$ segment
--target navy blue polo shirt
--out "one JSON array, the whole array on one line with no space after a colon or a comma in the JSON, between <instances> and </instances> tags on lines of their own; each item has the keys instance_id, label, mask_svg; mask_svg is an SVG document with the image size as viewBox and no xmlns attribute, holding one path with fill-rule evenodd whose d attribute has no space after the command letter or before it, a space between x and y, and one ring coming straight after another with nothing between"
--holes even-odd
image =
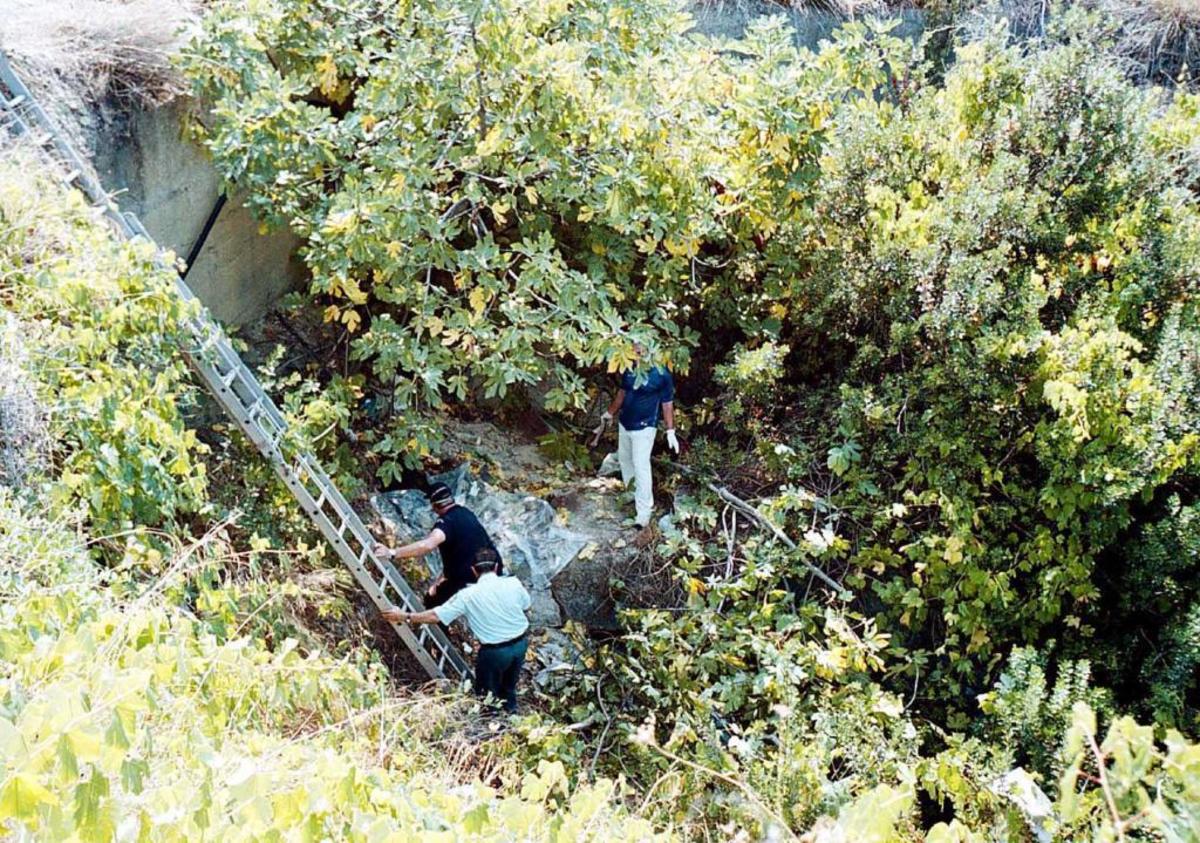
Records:
<instances>
[{"instance_id":1,"label":"navy blue polo shirt","mask_svg":"<svg viewBox=\"0 0 1200 843\"><path fill-rule=\"evenodd\" d=\"M673 401L674 393L673 379L669 371L663 366L656 366L646 372L636 373L631 369L621 375L621 388L626 393L619 414L620 425L628 431L637 431L657 425L660 405Z\"/></svg>"},{"instance_id":2,"label":"navy blue polo shirt","mask_svg":"<svg viewBox=\"0 0 1200 843\"><path fill-rule=\"evenodd\" d=\"M439 548L443 565L443 577L461 587L475 582L472 568L476 554L480 549L487 548L499 554L490 536L472 511L461 505L455 505L436 520L434 527L442 531L446 538Z\"/></svg>"}]
</instances>

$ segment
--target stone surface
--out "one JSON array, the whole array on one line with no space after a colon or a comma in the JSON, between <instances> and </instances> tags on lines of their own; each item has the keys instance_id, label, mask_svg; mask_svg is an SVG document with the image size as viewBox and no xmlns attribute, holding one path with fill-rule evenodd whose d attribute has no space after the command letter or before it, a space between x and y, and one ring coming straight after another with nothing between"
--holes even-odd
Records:
<instances>
[{"instance_id":1,"label":"stone surface","mask_svg":"<svg viewBox=\"0 0 1200 843\"><path fill-rule=\"evenodd\" d=\"M573 619L591 629L611 630L617 625L609 584L613 568L634 551L633 531L623 525L627 515L620 482L613 479L564 476L545 462L537 448L489 424L448 424L445 456L460 463L450 472L427 478L432 482L446 482L455 492L457 501L473 509L494 539L510 571L522 579L532 596L531 620L535 627L555 627ZM432 528L434 517L423 492L413 489L374 494L371 504L398 544L419 539ZM435 553L426 558L430 579L441 571L441 559Z\"/></svg>"},{"instance_id":2,"label":"stone surface","mask_svg":"<svg viewBox=\"0 0 1200 843\"><path fill-rule=\"evenodd\" d=\"M529 590L533 601L531 619L536 626L556 626L562 623L562 616L551 589L551 582L589 542L586 536L566 528L557 520L555 511L548 502L533 496L500 490L473 476L464 465L450 472L432 477L430 482L444 482L454 490L456 500L473 511L488 531L504 559L508 572L519 577ZM411 489L380 494L372 497L372 505L400 541L410 541L425 535L432 527L435 518L423 492ZM435 553L425 557L431 577L441 573L441 557Z\"/></svg>"},{"instance_id":3,"label":"stone surface","mask_svg":"<svg viewBox=\"0 0 1200 843\"><path fill-rule=\"evenodd\" d=\"M571 681L571 674L584 669L583 657L579 649L567 634L558 630L546 629L533 636L530 659L527 663L533 675L533 681L539 690L552 693L569 685Z\"/></svg>"}]
</instances>

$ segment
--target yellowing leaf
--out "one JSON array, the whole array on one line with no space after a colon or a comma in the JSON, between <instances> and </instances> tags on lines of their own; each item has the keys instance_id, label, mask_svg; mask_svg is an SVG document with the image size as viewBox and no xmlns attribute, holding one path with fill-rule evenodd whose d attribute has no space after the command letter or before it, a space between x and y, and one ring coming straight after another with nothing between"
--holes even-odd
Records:
<instances>
[{"instance_id":1,"label":"yellowing leaf","mask_svg":"<svg viewBox=\"0 0 1200 843\"><path fill-rule=\"evenodd\" d=\"M34 816L39 806L43 804L56 804L59 800L33 776L27 773L17 773L11 776L0 791L0 822L14 817L22 819Z\"/></svg>"},{"instance_id":2,"label":"yellowing leaf","mask_svg":"<svg viewBox=\"0 0 1200 843\"><path fill-rule=\"evenodd\" d=\"M492 127L481 141L476 145L476 153L480 156L488 156L493 154L498 151L503 140L503 128L498 124Z\"/></svg>"},{"instance_id":3,"label":"yellowing leaf","mask_svg":"<svg viewBox=\"0 0 1200 843\"><path fill-rule=\"evenodd\" d=\"M357 281L353 279L346 279L341 285L343 293L353 304L358 305L366 304L367 299L367 295L359 286Z\"/></svg>"},{"instance_id":4,"label":"yellowing leaf","mask_svg":"<svg viewBox=\"0 0 1200 843\"><path fill-rule=\"evenodd\" d=\"M698 253L699 245L699 241L695 238L683 238L677 239L672 236L664 240L664 246L670 254L676 257L693 257Z\"/></svg>"},{"instance_id":5,"label":"yellowing leaf","mask_svg":"<svg viewBox=\"0 0 1200 843\"><path fill-rule=\"evenodd\" d=\"M341 321L347 328L350 333L356 332L361 323L361 318L359 314L356 310L347 310L342 314Z\"/></svg>"},{"instance_id":6,"label":"yellowing leaf","mask_svg":"<svg viewBox=\"0 0 1200 843\"><path fill-rule=\"evenodd\" d=\"M480 287L474 287L469 294L469 302L473 312L477 317L482 315L488 299L488 295L484 289Z\"/></svg>"},{"instance_id":7,"label":"yellowing leaf","mask_svg":"<svg viewBox=\"0 0 1200 843\"><path fill-rule=\"evenodd\" d=\"M335 97L338 91L339 83L337 67L332 56L326 55L316 66L319 88L321 93L329 97Z\"/></svg>"},{"instance_id":8,"label":"yellowing leaf","mask_svg":"<svg viewBox=\"0 0 1200 843\"><path fill-rule=\"evenodd\" d=\"M335 321L339 318L341 312L339 307L336 305L330 305L323 311L323 321L327 323Z\"/></svg>"}]
</instances>

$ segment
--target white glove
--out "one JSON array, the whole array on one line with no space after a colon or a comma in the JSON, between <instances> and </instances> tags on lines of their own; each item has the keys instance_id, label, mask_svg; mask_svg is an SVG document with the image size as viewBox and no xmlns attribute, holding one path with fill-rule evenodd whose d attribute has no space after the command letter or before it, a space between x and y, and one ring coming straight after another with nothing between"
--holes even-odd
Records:
<instances>
[{"instance_id":1,"label":"white glove","mask_svg":"<svg viewBox=\"0 0 1200 843\"><path fill-rule=\"evenodd\" d=\"M603 433L607 426L611 421L613 417L611 413L606 410L601 414L599 426L593 430L594 434L599 435Z\"/></svg>"},{"instance_id":2,"label":"white glove","mask_svg":"<svg viewBox=\"0 0 1200 843\"><path fill-rule=\"evenodd\" d=\"M669 448L677 454L680 452L680 445L674 429L667 429L666 434L667 440Z\"/></svg>"}]
</instances>

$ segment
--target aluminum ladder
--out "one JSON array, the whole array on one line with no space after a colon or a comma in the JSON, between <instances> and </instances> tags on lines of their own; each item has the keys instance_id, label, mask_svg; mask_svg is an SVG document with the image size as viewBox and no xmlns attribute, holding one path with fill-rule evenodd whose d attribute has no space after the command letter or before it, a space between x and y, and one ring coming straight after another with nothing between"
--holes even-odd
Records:
<instances>
[{"instance_id":1,"label":"aluminum ladder","mask_svg":"<svg viewBox=\"0 0 1200 843\"><path fill-rule=\"evenodd\" d=\"M409 611L421 611L423 607L416 593L392 564L378 560L373 553L374 538L312 454L289 446L288 423L214 320L179 275L173 272L177 294L193 305L194 314L185 325L197 343L183 352L214 398L263 455L378 608L396 606ZM154 242L134 213L121 212L13 69L6 56L0 51L0 119L12 135L24 139L52 164L63 182L80 190L99 215L108 217L123 239ZM470 679L471 667L438 625L421 625L416 632L404 623L391 625L432 679Z\"/></svg>"}]
</instances>

